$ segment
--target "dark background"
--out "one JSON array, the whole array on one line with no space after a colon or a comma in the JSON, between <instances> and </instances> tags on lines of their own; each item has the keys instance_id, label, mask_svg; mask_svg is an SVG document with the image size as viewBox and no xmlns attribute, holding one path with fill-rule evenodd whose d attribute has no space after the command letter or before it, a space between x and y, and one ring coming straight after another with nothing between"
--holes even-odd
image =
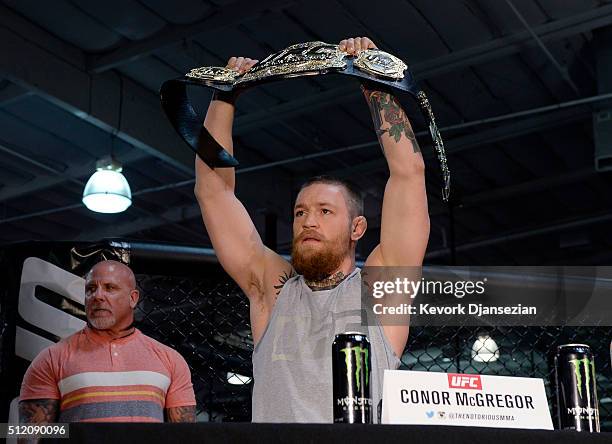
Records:
<instances>
[{"instance_id":1,"label":"dark background","mask_svg":"<svg viewBox=\"0 0 612 444\"><path fill-rule=\"evenodd\" d=\"M93 240L116 236L210 245L192 192L193 156L162 114L157 93L162 82L198 66L223 65L230 55L243 55L260 59L293 43L314 40L336 42L347 36L369 36L382 48L405 60L428 94L445 139L452 176L453 223L448 206L441 204L436 162L429 162L427 174L432 228L426 262L490 265L608 264L611 256L610 172L612 151L610 103L599 99L577 106L575 101L612 92L612 3L598 0L395 0L376 2L337 0L290 1L214 0L57 0L52 2L2 0L0 10L0 241L39 239ZM388 172L373 131L369 114L356 82L341 75L273 83L248 92L239 100L235 131L236 156L243 167L261 166L259 170L239 173L237 192L268 244L289 252L292 202L301 180L314 174L329 173L355 180L364 192L369 229L357 252L364 258L379 238L381 196ZM84 184L94 170L95 161L114 150L135 193L132 207L120 215L90 213L80 202ZM364 148L271 167L271 162L372 142ZM425 130L421 117L412 114L417 133ZM209 99L204 93L196 102L203 111ZM428 137L419 137L424 151L430 151ZM488 123L482 120L500 116L504 118ZM601 158L596 169L595 153Z\"/></svg>"}]
</instances>

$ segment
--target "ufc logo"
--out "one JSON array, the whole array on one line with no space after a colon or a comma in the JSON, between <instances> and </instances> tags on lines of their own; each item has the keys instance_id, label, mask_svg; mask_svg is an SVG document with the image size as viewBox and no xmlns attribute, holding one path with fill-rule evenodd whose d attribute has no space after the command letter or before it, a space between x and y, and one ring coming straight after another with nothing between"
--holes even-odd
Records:
<instances>
[{"instance_id":1,"label":"ufc logo","mask_svg":"<svg viewBox=\"0 0 612 444\"><path fill-rule=\"evenodd\" d=\"M450 388L471 389L482 390L481 380L480 375L451 374L447 374L449 386Z\"/></svg>"}]
</instances>

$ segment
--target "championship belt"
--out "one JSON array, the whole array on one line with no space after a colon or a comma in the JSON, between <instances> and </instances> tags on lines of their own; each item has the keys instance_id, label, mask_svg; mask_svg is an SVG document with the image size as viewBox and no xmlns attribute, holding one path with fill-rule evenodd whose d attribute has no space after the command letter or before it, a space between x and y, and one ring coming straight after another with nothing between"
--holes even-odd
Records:
<instances>
[{"instance_id":1,"label":"championship belt","mask_svg":"<svg viewBox=\"0 0 612 444\"><path fill-rule=\"evenodd\" d=\"M319 42L307 42L293 45L279 52L270 55L256 64L248 71L241 76L237 71L223 67L204 67L193 69L183 77L164 82L160 90L161 102L167 116L178 133L193 151L211 168L226 167L234 167L238 165L237 160L224 149L203 126L203 117L196 114L187 95L187 86L191 85L210 88L221 93L229 93L247 89L259 84L288 78L336 73L356 77L380 85L382 89L392 89L408 93L415 98L426 121L439 164L443 186L442 197L444 201L448 201L450 190L450 173L448 167L442 138L435 121L431 106L425 93L421 90L404 62L389 53L376 49L364 50L356 56L352 56L339 49L338 45Z\"/></svg>"}]
</instances>

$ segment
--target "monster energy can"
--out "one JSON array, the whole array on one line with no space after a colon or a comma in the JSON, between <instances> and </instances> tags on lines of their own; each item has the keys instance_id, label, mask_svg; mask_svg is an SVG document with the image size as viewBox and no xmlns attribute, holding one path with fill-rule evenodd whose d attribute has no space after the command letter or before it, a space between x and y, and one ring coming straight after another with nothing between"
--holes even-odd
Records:
<instances>
[{"instance_id":1,"label":"monster energy can","mask_svg":"<svg viewBox=\"0 0 612 444\"><path fill-rule=\"evenodd\" d=\"M373 410L370 385L371 379L371 367L370 344L366 335L358 332L348 332L336 335L332 348L333 386L333 406L335 423L371 423Z\"/></svg>"},{"instance_id":2,"label":"monster energy can","mask_svg":"<svg viewBox=\"0 0 612 444\"><path fill-rule=\"evenodd\" d=\"M559 429L569 429L578 431L599 432L600 428L594 364L593 355L588 345L578 344L559 345L555 357L555 369L556 397Z\"/></svg>"}]
</instances>

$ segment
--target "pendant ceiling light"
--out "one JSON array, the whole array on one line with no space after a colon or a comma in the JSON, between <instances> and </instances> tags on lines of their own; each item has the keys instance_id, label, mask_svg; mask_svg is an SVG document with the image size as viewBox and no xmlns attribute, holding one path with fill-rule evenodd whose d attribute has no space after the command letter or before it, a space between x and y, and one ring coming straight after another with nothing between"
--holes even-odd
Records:
<instances>
[{"instance_id":1,"label":"pendant ceiling light","mask_svg":"<svg viewBox=\"0 0 612 444\"><path fill-rule=\"evenodd\" d=\"M111 156L100 160L96 164L96 171L89 179L84 188L82 201L89 210L102 213L117 213L125 211L132 203L131 189L128 182L122 173L122 165Z\"/></svg>"},{"instance_id":2,"label":"pendant ceiling light","mask_svg":"<svg viewBox=\"0 0 612 444\"><path fill-rule=\"evenodd\" d=\"M252 378L247 376L232 372L227 372L227 381L229 384L236 385L245 385L249 384L252 380Z\"/></svg>"},{"instance_id":3,"label":"pendant ceiling light","mask_svg":"<svg viewBox=\"0 0 612 444\"><path fill-rule=\"evenodd\" d=\"M473 360L477 362L489 363L494 362L498 360L500 356L499 346L497 344L487 333L480 333L477 339L473 345L471 355Z\"/></svg>"},{"instance_id":4,"label":"pendant ceiling light","mask_svg":"<svg viewBox=\"0 0 612 444\"><path fill-rule=\"evenodd\" d=\"M132 203L132 199L131 190L128 182L122 173L122 165L114 157L114 146L117 135L121 130L123 99L123 79L119 76L119 103L117 129L111 136L111 155L96 162L96 171L90 178L86 184L83 193L82 202L91 211L102 213L119 213L125 211ZM91 109L91 94L89 95L90 100L89 109Z\"/></svg>"}]
</instances>

